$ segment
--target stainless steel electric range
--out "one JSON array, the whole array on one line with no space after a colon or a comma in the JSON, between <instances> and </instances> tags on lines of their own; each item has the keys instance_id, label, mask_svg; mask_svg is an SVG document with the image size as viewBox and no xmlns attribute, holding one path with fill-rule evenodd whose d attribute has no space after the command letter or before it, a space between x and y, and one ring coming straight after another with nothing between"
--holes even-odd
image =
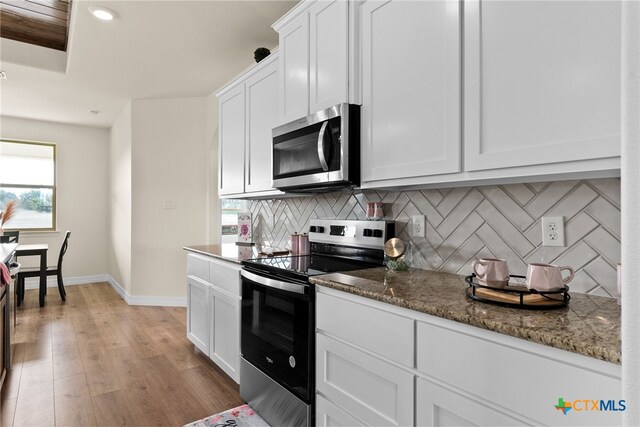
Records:
<instances>
[{"instance_id":1,"label":"stainless steel electric range","mask_svg":"<svg viewBox=\"0 0 640 427\"><path fill-rule=\"evenodd\" d=\"M309 276L383 266L384 254L384 242L395 235L394 223L381 221L311 220L309 231L310 255L273 257L243 261L242 278L241 371L240 394L270 425L287 426L308 426L314 424L315 376L315 301L314 285L309 282Z\"/></svg>"}]
</instances>

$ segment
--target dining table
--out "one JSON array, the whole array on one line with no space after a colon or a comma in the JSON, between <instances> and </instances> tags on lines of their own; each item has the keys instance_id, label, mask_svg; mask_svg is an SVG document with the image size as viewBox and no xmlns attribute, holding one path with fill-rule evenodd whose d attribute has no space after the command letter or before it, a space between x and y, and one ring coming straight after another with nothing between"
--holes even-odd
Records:
<instances>
[{"instance_id":1,"label":"dining table","mask_svg":"<svg viewBox=\"0 0 640 427\"><path fill-rule=\"evenodd\" d=\"M29 256L40 256L39 267L39 299L40 307L44 307L44 299L46 294L47 268L47 260L48 244L19 244L16 249L15 255L19 258Z\"/></svg>"}]
</instances>

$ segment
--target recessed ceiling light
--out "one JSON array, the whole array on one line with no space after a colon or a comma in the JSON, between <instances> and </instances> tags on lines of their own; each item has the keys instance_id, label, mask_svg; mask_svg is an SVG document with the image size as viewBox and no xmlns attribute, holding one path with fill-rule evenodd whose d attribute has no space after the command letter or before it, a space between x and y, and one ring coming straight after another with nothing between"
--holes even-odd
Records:
<instances>
[{"instance_id":1,"label":"recessed ceiling light","mask_svg":"<svg viewBox=\"0 0 640 427\"><path fill-rule=\"evenodd\" d=\"M101 20L108 21L114 20L117 16L117 15L113 10L103 7L88 7L89 11L91 12L93 16Z\"/></svg>"},{"instance_id":2,"label":"recessed ceiling light","mask_svg":"<svg viewBox=\"0 0 640 427\"><path fill-rule=\"evenodd\" d=\"M6 79L8 78L7 74L4 70L0 70L0 79Z\"/></svg>"}]
</instances>

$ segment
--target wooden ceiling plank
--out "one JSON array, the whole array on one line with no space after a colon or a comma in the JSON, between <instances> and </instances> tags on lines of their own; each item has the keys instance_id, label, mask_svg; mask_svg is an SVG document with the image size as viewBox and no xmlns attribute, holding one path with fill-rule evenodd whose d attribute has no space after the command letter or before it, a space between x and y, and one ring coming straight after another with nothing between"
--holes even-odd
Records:
<instances>
[{"instance_id":1,"label":"wooden ceiling plank","mask_svg":"<svg viewBox=\"0 0 640 427\"><path fill-rule=\"evenodd\" d=\"M40 38L44 40L55 39L59 40L63 47L67 34L66 27L61 27L41 21L36 21L32 19L28 19L21 15L13 15L4 8L0 12L0 20L2 24L0 27L0 36L15 39L20 35L24 35L26 39L30 40L33 38ZM31 41L24 41L29 43Z\"/></svg>"},{"instance_id":2,"label":"wooden ceiling plank","mask_svg":"<svg viewBox=\"0 0 640 427\"><path fill-rule=\"evenodd\" d=\"M59 19L66 21L68 17L68 13L65 11L63 11L36 3L28 1L22 0L1 0L0 5L6 5L21 9L35 13L53 17Z\"/></svg>"},{"instance_id":3,"label":"wooden ceiling plank","mask_svg":"<svg viewBox=\"0 0 640 427\"><path fill-rule=\"evenodd\" d=\"M3 14L2 25L6 25L5 19L20 19L21 22L25 22L30 20L35 22L35 25L42 25L60 27L66 32L67 26L67 21L65 20L42 14L15 7L14 5L3 4L0 10Z\"/></svg>"},{"instance_id":4,"label":"wooden ceiling plank","mask_svg":"<svg viewBox=\"0 0 640 427\"><path fill-rule=\"evenodd\" d=\"M70 8L70 2L60 1L62 0L23 0L31 3L35 3L43 6L48 7L62 11L69 13Z\"/></svg>"}]
</instances>

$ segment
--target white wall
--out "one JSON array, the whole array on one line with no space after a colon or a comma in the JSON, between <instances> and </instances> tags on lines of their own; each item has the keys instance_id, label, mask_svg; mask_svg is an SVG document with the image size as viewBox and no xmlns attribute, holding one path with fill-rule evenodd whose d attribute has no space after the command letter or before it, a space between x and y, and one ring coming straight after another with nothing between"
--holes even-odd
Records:
<instances>
[{"instance_id":1,"label":"white wall","mask_svg":"<svg viewBox=\"0 0 640 427\"><path fill-rule=\"evenodd\" d=\"M209 239L207 243L216 244L221 242L220 200L218 196L218 104L216 95L211 93L206 99L206 137L208 148L208 189L209 201L207 217L208 217L208 231L207 235Z\"/></svg>"},{"instance_id":2,"label":"white wall","mask_svg":"<svg viewBox=\"0 0 640 427\"><path fill-rule=\"evenodd\" d=\"M131 171L132 166L131 115L131 107L129 103L118 117L111 128L109 152L109 225L108 248L108 271L112 278L129 293L131 292L131 232L132 194Z\"/></svg>"},{"instance_id":3,"label":"white wall","mask_svg":"<svg viewBox=\"0 0 640 427\"><path fill-rule=\"evenodd\" d=\"M182 246L203 244L207 242L208 207L209 203L208 182L209 145L206 136L206 97L194 98L143 100L131 101L132 188L131 253L132 267L130 294L137 296L170 297L185 297L186 256ZM164 205L167 201L175 203L175 208L165 210Z\"/></svg>"},{"instance_id":4,"label":"white wall","mask_svg":"<svg viewBox=\"0 0 640 427\"><path fill-rule=\"evenodd\" d=\"M81 126L1 116L0 121L0 135L4 138L51 142L56 144L57 200L57 232L21 232L20 243L26 244L45 243L49 244L48 265L55 265L66 229L72 232L63 267L64 277L76 277L94 275L102 275L107 273L108 183L108 155L109 133L108 129ZM19 261L27 266L37 266L37 257L23 257Z\"/></svg>"}]
</instances>

